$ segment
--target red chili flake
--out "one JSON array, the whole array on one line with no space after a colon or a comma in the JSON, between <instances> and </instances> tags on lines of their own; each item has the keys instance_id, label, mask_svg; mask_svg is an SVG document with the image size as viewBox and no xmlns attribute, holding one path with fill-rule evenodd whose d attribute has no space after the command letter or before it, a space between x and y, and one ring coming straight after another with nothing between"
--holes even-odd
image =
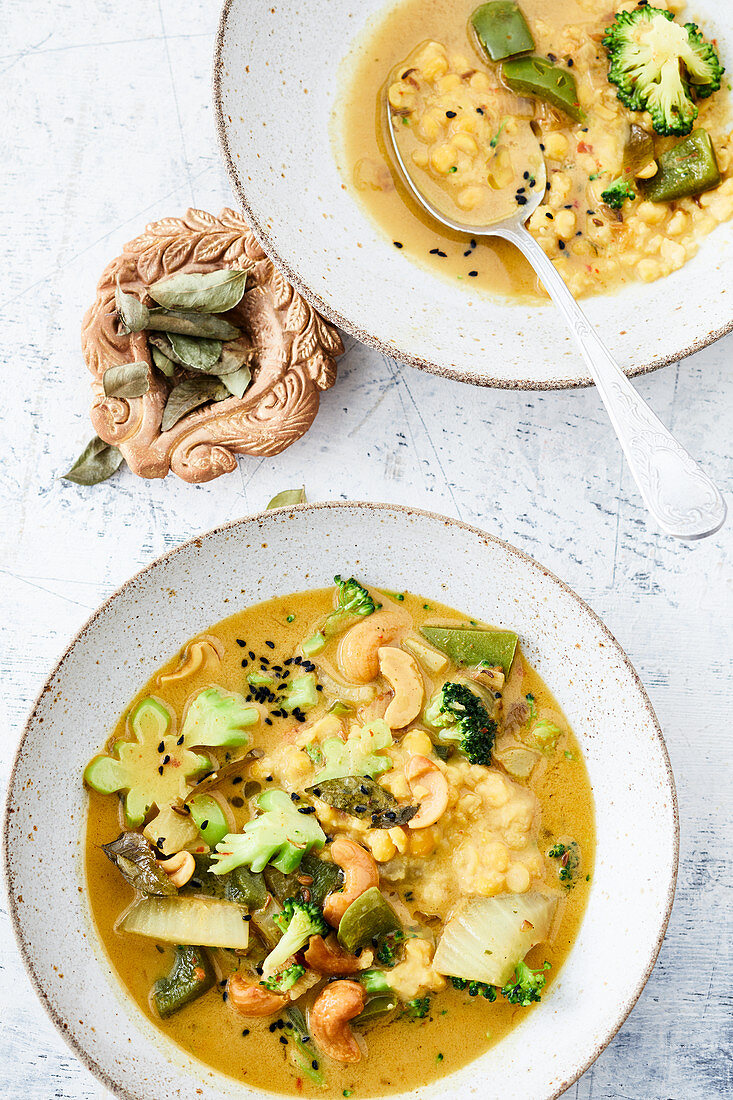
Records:
<instances>
[{"instance_id":1,"label":"red chili flake","mask_svg":"<svg viewBox=\"0 0 733 1100\"><path fill-rule=\"evenodd\" d=\"M577 145L577 151L580 153L590 153L593 151L593 147L588 145L585 141L580 141Z\"/></svg>"}]
</instances>

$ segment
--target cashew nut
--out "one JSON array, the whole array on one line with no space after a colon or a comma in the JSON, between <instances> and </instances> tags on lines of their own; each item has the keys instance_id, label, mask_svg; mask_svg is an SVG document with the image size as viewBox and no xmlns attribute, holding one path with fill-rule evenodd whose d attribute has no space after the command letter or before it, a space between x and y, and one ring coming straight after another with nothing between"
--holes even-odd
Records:
<instances>
[{"instance_id":1,"label":"cashew nut","mask_svg":"<svg viewBox=\"0 0 733 1100\"><path fill-rule=\"evenodd\" d=\"M409 829L422 829L435 823L446 810L448 802L448 783L440 768L426 757L421 755L412 755L405 765L405 774L413 796L420 804L419 812L408 821Z\"/></svg>"},{"instance_id":2,"label":"cashew nut","mask_svg":"<svg viewBox=\"0 0 733 1100\"><path fill-rule=\"evenodd\" d=\"M344 889L328 894L323 906L324 917L334 928L338 926L343 915L351 903L368 889L379 884L379 875L376 863L371 854L354 841L345 837L337 837L332 843L330 851L333 862L343 869L344 877Z\"/></svg>"},{"instance_id":3,"label":"cashew nut","mask_svg":"<svg viewBox=\"0 0 733 1100\"><path fill-rule=\"evenodd\" d=\"M415 659L406 651L396 647L386 646L378 649L379 666L381 673L390 685L394 694L384 716L385 720L391 729L401 729L408 725L419 713L422 705L424 694L423 680Z\"/></svg>"},{"instance_id":4,"label":"cashew nut","mask_svg":"<svg viewBox=\"0 0 733 1100\"><path fill-rule=\"evenodd\" d=\"M177 667L172 673L158 675L158 683L162 685L191 677L200 671L206 664L215 659L220 662L223 654L221 645L216 639L209 638L198 641L191 642L184 651L182 658Z\"/></svg>"},{"instance_id":5,"label":"cashew nut","mask_svg":"<svg viewBox=\"0 0 733 1100\"><path fill-rule=\"evenodd\" d=\"M405 614L389 610L383 610L373 614L348 630L340 643L337 659L341 671L347 680L360 684L368 684L379 675L379 648L394 640L399 631L409 625Z\"/></svg>"},{"instance_id":6,"label":"cashew nut","mask_svg":"<svg viewBox=\"0 0 733 1100\"><path fill-rule=\"evenodd\" d=\"M175 886L180 889L191 879L195 870L195 858L189 851L180 851L164 861L156 861Z\"/></svg>"},{"instance_id":7,"label":"cashew nut","mask_svg":"<svg viewBox=\"0 0 733 1100\"><path fill-rule=\"evenodd\" d=\"M315 935L310 938L308 949L304 952L304 961L309 968L321 974L331 976L340 976L352 974L361 969L361 963L359 958L344 951L332 932L326 939L319 935Z\"/></svg>"},{"instance_id":8,"label":"cashew nut","mask_svg":"<svg viewBox=\"0 0 733 1100\"><path fill-rule=\"evenodd\" d=\"M248 983L241 975L234 975L227 981L227 988L228 998L232 1005L242 1014L246 1016L258 1017L269 1016L281 1011L289 1001L287 994L281 994L267 989L261 985Z\"/></svg>"},{"instance_id":9,"label":"cashew nut","mask_svg":"<svg viewBox=\"0 0 733 1100\"><path fill-rule=\"evenodd\" d=\"M309 1014L309 1023L315 1046L330 1058L342 1063L357 1063L361 1057L361 1051L348 1022L360 1014L366 1002L366 994L362 985L353 981L339 980L326 986L316 1000Z\"/></svg>"}]
</instances>

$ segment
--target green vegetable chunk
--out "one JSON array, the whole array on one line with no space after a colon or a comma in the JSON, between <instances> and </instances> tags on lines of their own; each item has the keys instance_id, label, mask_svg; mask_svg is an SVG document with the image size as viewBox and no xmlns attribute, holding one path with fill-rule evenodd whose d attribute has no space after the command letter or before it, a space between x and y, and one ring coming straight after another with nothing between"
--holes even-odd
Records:
<instances>
[{"instance_id":1,"label":"green vegetable chunk","mask_svg":"<svg viewBox=\"0 0 733 1100\"><path fill-rule=\"evenodd\" d=\"M453 742L472 764L488 765L491 759L497 726L480 697L467 683L448 681L430 700L424 710L423 716L425 723L437 728L442 739Z\"/></svg>"},{"instance_id":2,"label":"green vegetable chunk","mask_svg":"<svg viewBox=\"0 0 733 1100\"><path fill-rule=\"evenodd\" d=\"M212 795L200 794L192 797L188 803L191 819L208 846L213 847L225 837L229 830L229 824L225 813L220 803Z\"/></svg>"},{"instance_id":3,"label":"green vegetable chunk","mask_svg":"<svg viewBox=\"0 0 733 1100\"><path fill-rule=\"evenodd\" d=\"M608 81L617 86L617 98L632 111L649 111L655 132L664 135L684 135L689 133L699 112L692 97L705 98L720 88L723 69L713 45L705 42L695 23L678 24L671 12L647 5L630 12L624 11L617 13L613 23L606 28L603 42L609 57Z\"/></svg>"},{"instance_id":4,"label":"green vegetable chunk","mask_svg":"<svg viewBox=\"0 0 733 1100\"><path fill-rule=\"evenodd\" d=\"M310 853L304 856L297 871L285 874L271 866L265 868L264 877L267 888L274 897L281 903L289 897L310 901L321 907L327 895L340 888L343 882L343 873L338 866ZM310 884L301 880L312 879Z\"/></svg>"},{"instance_id":5,"label":"green vegetable chunk","mask_svg":"<svg viewBox=\"0 0 733 1100\"><path fill-rule=\"evenodd\" d=\"M130 827L140 826L154 803L160 809L185 798L188 790L187 781L212 768L210 758L193 752L184 734L181 745L175 735L170 712L154 698L146 698L135 707L128 719L133 738L128 741L118 741L113 744L110 754L99 754L91 760L84 772L85 782L96 791L107 794L125 790L124 809L126 822Z\"/></svg>"},{"instance_id":6,"label":"green vegetable chunk","mask_svg":"<svg viewBox=\"0 0 733 1100\"><path fill-rule=\"evenodd\" d=\"M651 163L654 159L654 144L651 134L639 125L632 123L629 128L629 133L624 147L623 160L623 167L627 173L634 175Z\"/></svg>"},{"instance_id":7,"label":"green vegetable chunk","mask_svg":"<svg viewBox=\"0 0 733 1100\"><path fill-rule=\"evenodd\" d=\"M602 201L608 206L617 210L621 209L625 201L634 201L636 195L631 185L627 179L623 177L619 177L610 184L601 194Z\"/></svg>"},{"instance_id":8,"label":"green vegetable chunk","mask_svg":"<svg viewBox=\"0 0 733 1100\"><path fill-rule=\"evenodd\" d=\"M243 696L237 693L226 693L222 689L214 687L205 690L198 694L188 707L183 726L183 734L185 743L193 745L204 745L212 747L240 747L246 745L249 740L248 728L259 722L260 715L257 708L247 705Z\"/></svg>"},{"instance_id":9,"label":"green vegetable chunk","mask_svg":"<svg viewBox=\"0 0 733 1100\"><path fill-rule=\"evenodd\" d=\"M326 618L322 631L326 637L339 633L346 628L354 617L365 617L372 614L378 607L366 588L353 577L344 581L340 575L335 575L334 580L338 589L337 606Z\"/></svg>"},{"instance_id":10,"label":"green vegetable chunk","mask_svg":"<svg viewBox=\"0 0 733 1100\"><path fill-rule=\"evenodd\" d=\"M346 910L339 924L338 939L344 949L352 954L372 941L390 933L401 931L401 924L395 912L376 886L370 888L353 901Z\"/></svg>"},{"instance_id":11,"label":"green vegetable chunk","mask_svg":"<svg viewBox=\"0 0 733 1100\"><path fill-rule=\"evenodd\" d=\"M426 996L424 997L416 997L406 1003L405 1007L408 1015L413 1019L420 1019L424 1018L428 1015L430 1008L430 998Z\"/></svg>"},{"instance_id":12,"label":"green vegetable chunk","mask_svg":"<svg viewBox=\"0 0 733 1100\"><path fill-rule=\"evenodd\" d=\"M117 840L102 846L102 850L115 865L126 880L140 893L147 896L173 896L178 892L164 870L160 867L150 846L140 834L135 832L125 832L120 835Z\"/></svg>"},{"instance_id":13,"label":"green vegetable chunk","mask_svg":"<svg viewBox=\"0 0 733 1100\"><path fill-rule=\"evenodd\" d=\"M267 978L278 972L287 963L290 958L305 947L312 935L328 935L328 926L319 907L311 902L304 902L294 898L287 898L284 903L282 912L274 918L283 934L279 942L266 958L262 966L263 977Z\"/></svg>"},{"instance_id":14,"label":"green vegetable chunk","mask_svg":"<svg viewBox=\"0 0 733 1100\"><path fill-rule=\"evenodd\" d=\"M699 127L685 139L660 155L657 174L648 180L640 181L643 197L652 202L667 202L698 194L718 186L721 180L721 176L713 146L708 131Z\"/></svg>"},{"instance_id":15,"label":"green vegetable chunk","mask_svg":"<svg viewBox=\"0 0 733 1100\"><path fill-rule=\"evenodd\" d=\"M307 673L292 679L281 703L281 707L290 712L311 709L319 703L319 696L315 674Z\"/></svg>"},{"instance_id":16,"label":"green vegetable chunk","mask_svg":"<svg viewBox=\"0 0 733 1100\"><path fill-rule=\"evenodd\" d=\"M491 630L451 627L423 626L420 631L430 643L448 655L456 664L470 666L481 664L492 666L501 666L507 676L514 658L518 639L517 634L511 631Z\"/></svg>"},{"instance_id":17,"label":"green vegetable chunk","mask_svg":"<svg viewBox=\"0 0 733 1100\"><path fill-rule=\"evenodd\" d=\"M300 964L294 964L279 972L263 979L260 984L271 991L275 992L284 993L291 989L304 975L306 971L305 967Z\"/></svg>"},{"instance_id":18,"label":"green vegetable chunk","mask_svg":"<svg viewBox=\"0 0 733 1100\"><path fill-rule=\"evenodd\" d=\"M290 1058L295 1066L317 1085L322 1086L325 1080L319 1069L319 1063L316 1056L318 1052L308 1031L303 1012L296 1006L291 1004L285 1010L288 1020L286 1027L289 1033L288 1037L291 1041L288 1049Z\"/></svg>"},{"instance_id":19,"label":"green vegetable chunk","mask_svg":"<svg viewBox=\"0 0 733 1100\"><path fill-rule=\"evenodd\" d=\"M502 987L501 994L511 1003L525 1007L529 1007L533 1003L541 1000L541 992L546 983L545 971L550 969L550 963L546 961L540 969L533 971L525 962L519 962L515 968L514 981L510 981Z\"/></svg>"},{"instance_id":20,"label":"green vegetable chunk","mask_svg":"<svg viewBox=\"0 0 733 1100\"><path fill-rule=\"evenodd\" d=\"M363 727L351 729L345 742L338 737L329 737L324 740L321 747L325 762L324 767L316 774L316 785L327 780L352 776L375 776L391 769L393 765L391 759L383 752L393 744L392 732L384 719L376 719Z\"/></svg>"},{"instance_id":21,"label":"green vegetable chunk","mask_svg":"<svg viewBox=\"0 0 733 1100\"><path fill-rule=\"evenodd\" d=\"M400 806L392 794L368 776L349 776L320 782L306 789L310 793L335 808L361 819L369 818L372 828L389 828L407 823L418 811L419 806Z\"/></svg>"},{"instance_id":22,"label":"green vegetable chunk","mask_svg":"<svg viewBox=\"0 0 733 1100\"><path fill-rule=\"evenodd\" d=\"M270 788L258 797L257 803L262 813L245 824L242 834L228 834L218 846L214 857L218 863L212 869L215 874L224 874L242 865L246 866L259 873L269 863L287 875L299 866L304 855L313 848L320 849L325 845L326 838L314 815L300 814L296 806L285 792Z\"/></svg>"},{"instance_id":23,"label":"green vegetable chunk","mask_svg":"<svg viewBox=\"0 0 733 1100\"><path fill-rule=\"evenodd\" d=\"M176 946L174 963L169 975L156 981L152 989L151 999L156 1010L162 1018L167 1018L208 991L216 982L215 972L206 952L199 947L193 946Z\"/></svg>"},{"instance_id":24,"label":"green vegetable chunk","mask_svg":"<svg viewBox=\"0 0 733 1100\"><path fill-rule=\"evenodd\" d=\"M243 920L244 912L240 906L231 902L207 897L178 896L174 897L143 898L134 903L125 913L119 925L121 931L150 937L159 941L177 944L192 941L203 946L246 950L248 943L248 924Z\"/></svg>"},{"instance_id":25,"label":"green vegetable chunk","mask_svg":"<svg viewBox=\"0 0 733 1100\"><path fill-rule=\"evenodd\" d=\"M534 96L550 103L570 116L574 121L581 122L585 120L585 114L579 104L576 82L571 73L554 65L539 55L508 60L502 64L502 76L504 81L511 90L519 94Z\"/></svg>"},{"instance_id":26,"label":"green vegetable chunk","mask_svg":"<svg viewBox=\"0 0 733 1100\"><path fill-rule=\"evenodd\" d=\"M497 61L520 54L532 51L535 47L535 43L524 16L516 3L511 0L493 0L478 7L471 16L471 22L480 46L493 61Z\"/></svg>"}]
</instances>

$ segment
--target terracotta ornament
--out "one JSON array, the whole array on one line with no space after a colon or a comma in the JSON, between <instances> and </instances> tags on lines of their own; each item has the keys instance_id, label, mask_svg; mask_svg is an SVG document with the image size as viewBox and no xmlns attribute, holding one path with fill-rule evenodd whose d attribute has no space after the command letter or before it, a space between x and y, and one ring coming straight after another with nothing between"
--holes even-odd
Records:
<instances>
[{"instance_id":1,"label":"terracotta ornament","mask_svg":"<svg viewBox=\"0 0 733 1100\"><path fill-rule=\"evenodd\" d=\"M283 451L308 430L318 412L320 391L330 388L336 380L336 357L344 352L340 336L291 286L264 253L242 216L227 208L218 217L193 208L182 218L167 218L151 224L107 266L98 284L96 300L82 320L82 350L93 377L91 419L99 438L119 448L132 471L145 478L165 477L170 470L188 483L204 483L236 468L236 454L267 456ZM114 299L117 279L123 290L145 300L145 288L160 279L180 271L200 273L252 265L244 298L226 317L246 334L257 349L252 382L242 398L232 397L189 413L167 431L161 432L161 420L169 389L168 381L153 367L146 333L120 334ZM145 361L150 369L150 389L140 398L105 397L101 378L108 367L133 361Z\"/></svg>"}]
</instances>

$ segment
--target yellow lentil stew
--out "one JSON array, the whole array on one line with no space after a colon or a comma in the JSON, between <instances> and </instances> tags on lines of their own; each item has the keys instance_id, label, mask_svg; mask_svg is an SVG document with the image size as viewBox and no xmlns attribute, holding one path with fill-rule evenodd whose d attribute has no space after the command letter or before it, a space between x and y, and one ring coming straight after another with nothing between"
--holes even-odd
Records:
<instances>
[{"instance_id":1,"label":"yellow lentil stew","mask_svg":"<svg viewBox=\"0 0 733 1100\"><path fill-rule=\"evenodd\" d=\"M378 1095L418 1087L482 1055L547 995L579 929L593 875L594 839L592 792L578 744L552 695L523 655L515 633L485 626L458 612L410 593L389 593L336 577L336 588L304 592L249 607L195 638L144 686L83 775L88 789L87 884L95 924L112 965L141 1010L171 1039L204 1063L256 1088L313 1096Z\"/></svg>"},{"instance_id":2,"label":"yellow lentil stew","mask_svg":"<svg viewBox=\"0 0 733 1100\"><path fill-rule=\"evenodd\" d=\"M684 0L660 0L639 5L611 0L491 0L477 8L474 0L401 0L349 57L350 85L340 98L337 158L343 173L371 214L403 253L447 278L464 280L469 289L532 297L544 293L525 260L507 244L445 230L420 208L395 169L384 132L385 111L391 111L401 150L404 142L411 176L429 199L440 190L455 203L457 217L441 203L435 204L462 224L479 225L483 214L497 213L497 191L509 188L518 207L525 206L534 186L532 166L511 155L511 146L528 126L539 140L546 167L546 194L527 225L577 297L614 290L632 281L652 282L683 266L715 226L733 216L733 136L728 85L715 40L715 27L684 23ZM365 96L373 96L374 114L363 111Z\"/></svg>"}]
</instances>

